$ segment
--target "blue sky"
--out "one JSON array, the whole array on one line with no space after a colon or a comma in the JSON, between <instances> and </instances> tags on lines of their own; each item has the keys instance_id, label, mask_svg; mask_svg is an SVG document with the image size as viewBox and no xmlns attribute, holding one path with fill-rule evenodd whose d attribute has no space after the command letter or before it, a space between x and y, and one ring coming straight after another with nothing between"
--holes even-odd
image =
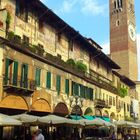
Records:
<instances>
[{"instance_id":1,"label":"blue sky","mask_svg":"<svg viewBox=\"0 0 140 140\"><path fill-rule=\"evenodd\" d=\"M103 51L106 53L109 53L109 0L41 0L42 2L59 16L70 25L76 29L78 31L84 36L86 37L90 37L103 47ZM135 9L137 25L137 37L138 57L138 63L140 63L140 12L138 12L140 7L140 0L135 0ZM140 78L140 71L139 73L139 80ZM139 71L140 69L140 64L139 66Z\"/></svg>"}]
</instances>

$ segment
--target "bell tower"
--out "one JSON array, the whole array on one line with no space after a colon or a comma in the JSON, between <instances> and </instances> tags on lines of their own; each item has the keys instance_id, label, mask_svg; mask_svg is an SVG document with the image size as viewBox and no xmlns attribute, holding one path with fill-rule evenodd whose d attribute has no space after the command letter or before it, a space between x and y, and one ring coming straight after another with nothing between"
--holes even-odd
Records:
<instances>
[{"instance_id":1,"label":"bell tower","mask_svg":"<svg viewBox=\"0 0 140 140\"><path fill-rule=\"evenodd\" d=\"M136 24L135 17L134 4L134 0L110 0L110 49L111 57L116 63L120 65L121 69L119 72L121 74L126 76L135 81L138 79L138 75L137 56L136 37Z\"/></svg>"}]
</instances>

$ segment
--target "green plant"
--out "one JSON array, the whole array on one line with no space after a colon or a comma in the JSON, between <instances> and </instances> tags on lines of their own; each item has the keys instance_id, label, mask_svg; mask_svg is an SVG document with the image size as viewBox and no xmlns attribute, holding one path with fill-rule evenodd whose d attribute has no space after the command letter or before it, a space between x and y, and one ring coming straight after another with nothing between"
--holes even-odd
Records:
<instances>
[{"instance_id":1,"label":"green plant","mask_svg":"<svg viewBox=\"0 0 140 140\"><path fill-rule=\"evenodd\" d=\"M73 59L69 59L65 62L71 66L75 67L76 64L74 60Z\"/></svg>"},{"instance_id":2,"label":"green plant","mask_svg":"<svg viewBox=\"0 0 140 140\"><path fill-rule=\"evenodd\" d=\"M10 26L11 20L11 16L9 12L7 12L6 25L6 34L7 36Z\"/></svg>"},{"instance_id":3,"label":"green plant","mask_svg":"<svg viewBox=\"0 0 140 140\"><path fill-rule=\"evenodd\" d=\"M76 66L78 70L85 72L87 71L87 66L81 62L79 61L77 61Z\"/></svg>"},{"instance_id":4,"label":"green plant","mask_svg":"<svg viewBox=\"0 0 140 140\"><path fill-rule=\"evenodd\" d=\"M122 87L118 90L120 96L123 97L127 96L128 92L126 88Z\"/></svg>"},{"instance_id":5,"label":"green plant","mask_svg":"<svg viewBox=\"0 0 140 140\"><path fill-rule=\"evenodd\" d=\"M14 32L10 31L9 33L8 31L7 38L7 39L11 41L12 40L14 40L14 34L15 36Z\"/></svg>"},{"instance_id":6,"label":"green plant","mask_svg":"<svg viewBox=\"0 0 140 140\"><path fill-rule=\"evenodd\" d=\"M29 46L28 48L31 52L36 53L36 49L35 45L31 45L33 46Z\"/></svg>"},{"instance_id":7,"label":"green plant","mask_svg":"<svg viewBox=\"0 0 140 140\"><path fill-rule=\"evenodd\" d=\"M16 43L20 44L21 42L21 37L18 35L14 35L14 39L15 43Z\"/></svg>"},{"instance_id":8,"label":"green plant","mask_svg":"<svg viewBox=\"0 0 140 140\"><path fill-rule=\"evenodd\" d=\"M43 47L42 47L38 45L36 47L37 52L39 55L43 55L45 51L44 51Z\"/></svg>"}]
</instances>

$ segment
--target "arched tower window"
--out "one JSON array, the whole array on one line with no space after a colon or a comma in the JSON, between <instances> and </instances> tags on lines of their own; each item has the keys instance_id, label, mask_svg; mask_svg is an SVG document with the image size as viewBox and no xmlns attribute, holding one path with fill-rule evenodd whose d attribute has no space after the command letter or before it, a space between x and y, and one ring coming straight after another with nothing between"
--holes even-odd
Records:
<instances>
[{"instance_id":1,"label":"arched tower window","mask_svg":"<svg viewBox=\"0 0 140 140\"><path fill-rule=\"evenodd\" d=\"M117 7L117 5L116 0L114 2L114 9L118 8Z\"/></svg>"}]
</instances>

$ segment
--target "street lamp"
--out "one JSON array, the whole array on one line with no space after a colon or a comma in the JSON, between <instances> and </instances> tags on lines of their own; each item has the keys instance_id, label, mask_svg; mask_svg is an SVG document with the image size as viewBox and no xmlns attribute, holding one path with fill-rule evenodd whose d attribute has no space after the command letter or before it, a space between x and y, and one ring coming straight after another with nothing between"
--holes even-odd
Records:
<instances>
[{"instance_id":1,"label":"street lamp","mask_svg":"<svg viewBox=\"0 0 140 140\"><path fill-rule=\"evenodd\" d=\"M77 121L78 113L81 109L82 106L83 108L83 98L81 98L78 96L71 96L70 99L70 107L71 107L73 112L74 112L76 116L76 119ZM79 111L79 109L80 109L80 110Z\"/></svg>"},{"instance_id":2,"label":"street lamp","mask_svg":"<svg viewBox=\"0 0 140 140\"><path fill-rule=\"evenodd\" d=\"M76 120L78 120L78 116L80 113L78 112L81 112L81 107L83 107L83 98L81 98L78 96L71 96L70 99L70 107L72 108L72 112L70 113L75 113L76 117ZM75 132L76 136L75 134L75 140L78 140L78 134L79 136L78 130L76 125L76 134Z\"/></svg>"}]
</instances>

